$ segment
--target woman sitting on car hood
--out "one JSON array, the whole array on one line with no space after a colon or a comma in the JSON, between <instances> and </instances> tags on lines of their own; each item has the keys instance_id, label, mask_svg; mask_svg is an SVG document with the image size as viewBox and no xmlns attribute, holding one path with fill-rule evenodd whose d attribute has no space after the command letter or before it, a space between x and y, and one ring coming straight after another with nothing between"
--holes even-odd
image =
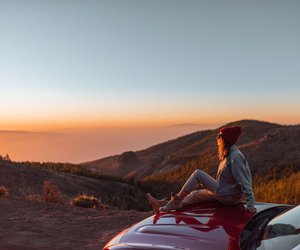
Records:
<instances>
[{"instance_id":1,"label":"woman sitting on car hood","mask_svg":"<svg viewBox=\"0 0 300 250\"><path fill-rule=\"evenodd\" d=\"M201 170L195 170L186 182L178 194L171 194L170 202L165 199L161 200L155 199L149 192L146 196L153 209L157 212L161 211L166 212L168 211L182 209L184 205L216 200L226 205L233 205L239 203L245 199L246 206L245 210L253 213L257 212L253 205L255 201L252 186L252 178L249 166L244 156L241 152L235 145L241 133L241 128L236 126L231 126L222 128L217 136L218 156L220 161L216 177L215 179ZM194 189L200 184L206 189L198 190Z\"/></svg>"}]
</instances>

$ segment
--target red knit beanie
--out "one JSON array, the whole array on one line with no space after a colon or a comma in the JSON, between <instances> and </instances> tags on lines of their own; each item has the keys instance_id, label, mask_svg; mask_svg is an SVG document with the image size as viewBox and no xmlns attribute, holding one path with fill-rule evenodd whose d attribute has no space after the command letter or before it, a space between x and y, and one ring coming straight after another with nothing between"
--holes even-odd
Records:
<instances>
[{"instance_id":1,"label":"red knit beanie","mask_svg":"<svg viewBox=\"0 0 300 250\"><path fill-rule=\"evenodd\" d=\"M234 144L235 144L239 137L241 133L241 127L236 126L232 126L230 127L225 127L220 130L220 136L221 134L225 141L225 142L229 144L230 146Z\"/></svg>"}]
</instances>

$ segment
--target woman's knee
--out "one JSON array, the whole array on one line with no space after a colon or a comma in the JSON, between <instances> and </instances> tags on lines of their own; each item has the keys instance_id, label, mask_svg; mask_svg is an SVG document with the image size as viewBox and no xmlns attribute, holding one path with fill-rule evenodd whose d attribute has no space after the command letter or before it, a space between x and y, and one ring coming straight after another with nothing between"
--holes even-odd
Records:
<instances>
[{"instance_id":1,"label":"woman's knee","mask_svg":"<svg viewBox=\"0 0 300 250\"><path fill-rule=\"evenodd\" d=\"M184 198L182 202L183 206L189 205L192 204L205 202L210 201L215 201L216 199L216 197L214 193L203 189L199 190L196 190L192 191L189 195Z\"/></svg>"},{"instance_id":2,"label":"woman's knee","mask_svg":"<svg viewBox=\"0 0 300 250\"><path fill-rule=\"evenodd\" d=\"M202 180L201 179L204 173L202 170L197 169L197 171L196 169L193 173L193 176L197 178L198 180Z\"/></svg>"}]
</instances>

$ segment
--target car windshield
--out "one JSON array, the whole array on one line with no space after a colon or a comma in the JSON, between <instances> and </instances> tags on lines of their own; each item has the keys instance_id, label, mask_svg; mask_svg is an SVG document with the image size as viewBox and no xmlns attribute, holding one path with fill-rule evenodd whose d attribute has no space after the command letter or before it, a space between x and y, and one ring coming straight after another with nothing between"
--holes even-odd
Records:
<instances>
[{"instance_id":1,"label":"car windshield","mask_svg":"<svg viewBox=\"0 0 300 250\"><path fill-rule=\"evenodd\" d=\"M259 247L258 245L257 250L269 250L295 249L299 247L300 241L300 206L298 206L276 217L269 222L265 228L260 238Z\"/></svg>"}]
</instances>

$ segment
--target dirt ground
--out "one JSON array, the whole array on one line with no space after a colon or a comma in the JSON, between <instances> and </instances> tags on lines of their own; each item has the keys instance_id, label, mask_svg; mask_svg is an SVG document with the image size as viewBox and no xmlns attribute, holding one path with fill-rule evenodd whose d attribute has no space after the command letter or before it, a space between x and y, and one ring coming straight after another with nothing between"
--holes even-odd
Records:
<instances>
[{"instance_id":1,"label":"dirt ground","mask_svg":"<svg viewBox=\"0 0 300 250\"><path fill-rule=\"evenodd\" d=\"M20 199L4 198L0 198L0 250L13 250L17 249L24 250L45 250L56 249L71 250L79 249L81 250L102 249L111 238L124 229L141 220L153 214L152 212L140 212L132 210L128 211L118 210L103 210L74 207L67 205L59 205L40 202L33 202Z\"/></svg>"}]
</instances>

